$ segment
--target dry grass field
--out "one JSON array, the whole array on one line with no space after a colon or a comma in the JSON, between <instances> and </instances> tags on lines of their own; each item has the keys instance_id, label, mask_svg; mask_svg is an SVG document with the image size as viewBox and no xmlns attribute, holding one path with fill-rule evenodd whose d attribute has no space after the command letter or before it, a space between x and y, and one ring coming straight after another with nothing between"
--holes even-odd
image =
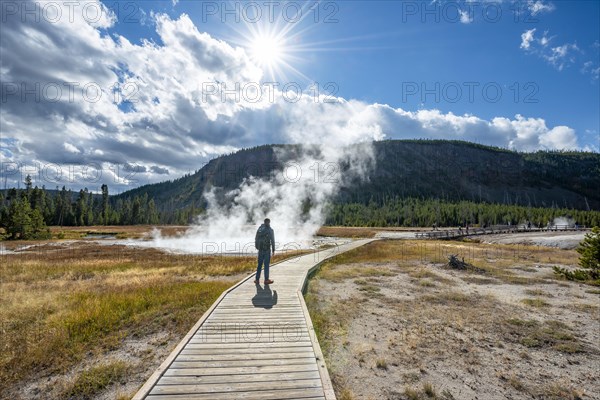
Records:
<instances>
[{"instance_id":1,"label":"dry grass field","mask_svg":"<svg viewBox=\"0 0 600 400\"><path fill-rule=\"evenodd\" d=\"M597 380L600 359L599 288L557 280L550 270L553 265L575 267L578 255L575 251L534 246L404 240L382 240L339 256L324 265L310 283L306 299L325 354L339 399L476 399L524 398L559 399L593 398L600 389ZM135 248L106 241L82 240L89 233L121 238L144 238L153 227L113 227L52 228L54 240L35 242L2 242L3 252L0 256L0 399L129 399L219 295L255 268L254 257L209 256L174 254L150 248ZM319 234L342 237L370 237L377 233L369 228L323 227ZM469 272L443 268L449 254L456 254L474 266ZM186 227L163 227L162 235L175 235ZM276 255L274 262L295 254Z\"/></svg>"},{"instance_id":2,"label":"dry grass field","mask_svg":"<svg viewBox=\"0 0 600 400\"><path fill-rule=\"evenodd\" d=\"M50 228L53 238L68 239L80 239L87 235L102 234L109 235L113 235L117 238L121 239L125 238L138 239L146 236L155 228L159 229L163 236L171 236L183 232L189 228L189 226L185 226L167 225L163 226L143 225L117 226L112 226L86 226L78 227L74 226L68 227L60 227L54 226Z\"/></svg>"},{"instance_id":3,"label":"dry grass field","mask_svg":"<svg viewBox=\"0 0 600 400\"><path fill-rule=\"evenodd\" d=\"M344 238L370 238L375 237L378 232L405 232L426 231L430 231L432 228L417 228L413 227L409 228L403 227L384 227L386 228L379 227L375 228L371 227L354 227L332 226L322 226L316 234L319 236L330 236Z\"/></svg>"},{"instance_id":4,"label":"dry grass field","mask_svg":"<svg viewBox=\"0 0 600 400\"><path fill-rule=\"evenodd\" d=\"M332 377L338 400L401 399L598 399L600 391L598 372L600 368L600 291L598 287L558 280L552 273L551 265L574 267L579 257L575 251L533 246L499 245L462 242L407 241L379 241L339 256L324 264L309 285L305 298ZM446 266L448 254L456 254L474 267L468 270L453 270Z\"/></svg>"},{"instance_id":5,"label":"dry grass field","mask_svg":"<svg viewBox=\"0 0 600 400\"><path fill-rule=\"evenodd\" d=\"M1 255L0 274L0 399L129 399L185 334L223 291L255 269L255 257L236 257L169 254L161 251L87 241L58 240L36 243L35 249L14 254L7 252ZM6 247L27 246L34 243L2 242ZM131 228L127 233L131 235L143 235L144 230ZM109 228L104 229L84 229L102 232L124 232ZM274 262L291 255L275 255Z\"/></svg>"}]
</instances>

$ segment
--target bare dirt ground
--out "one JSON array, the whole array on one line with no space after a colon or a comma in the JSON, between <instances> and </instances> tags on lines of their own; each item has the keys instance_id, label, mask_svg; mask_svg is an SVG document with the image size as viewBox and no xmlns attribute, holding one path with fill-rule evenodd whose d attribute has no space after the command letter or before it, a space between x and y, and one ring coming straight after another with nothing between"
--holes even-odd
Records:
<instances>
[{"instance_id":1,"label":"bare dirt ground","mask_svg":"<svg viewBox=\"0 0 600 400\"><path fill-rule=\"evenodd\" d=\"M123 340L120 344L118 349L101 354L89 353L86 359L63 373L44 376L31 377L27 383L17 391L11 393L15 398L26 399L38 399L59 398L78 376L86 370L103 365L121 362L129 366L125 377L115 381L104 390L97 394L84 398L92 398L100 400L130 399L171 352L181 339L178 335L164 331L138 339L130 338Z\"/></svg>"},{"instance_id":2,"label":"bare dirt ground","mask_svg":"<svg viewBox=\"0 0 600 400\"><path fill-rule=\"evenodd\" d=\"M532 254L522 260L503 260L488 252L474 263L486 267L485 271L451 270L441 262L401 255L401 242L374 243L363 250L377 262L364 262L370 258L359 254L323 268L310 284L307 302L321 341L339 400L370 399L600 399L600 291L597 287L556 280L549 264L541 260L543 252ZM573 267L573 263L566 261L574 252L565 249L565 257L559 257L563 250L547 249L567 266ZM489 247L495 250L503 246L476 244L479 250ZM461 247L460 243L442 245ZM435 254L435 249L429 248L429 254Z\"/></svg>"},{"instance_id":3,"label":"bare dirt ground","mask_svg":"<svg viewBox=\"0 0 600 400\"><path fill-rule=\"evenodd\" d=\"M582 231L565 232L557 231L555 232L526 232L506 234L488 235L475 236L469 237L484 243L513 244L536 245L542 246L555 247L565 249L575 249L583 239L586 232Z\"/></svg>"}]
</instances>

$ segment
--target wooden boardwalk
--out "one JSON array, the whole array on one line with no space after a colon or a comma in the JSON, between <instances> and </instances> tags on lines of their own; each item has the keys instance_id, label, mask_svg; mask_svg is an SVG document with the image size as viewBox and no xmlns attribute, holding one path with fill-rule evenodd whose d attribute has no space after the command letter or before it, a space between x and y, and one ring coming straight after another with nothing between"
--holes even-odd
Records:
<instances>
[{"instance_id":1,"label":"wooden boardwalk","mask_svg":"<svg viewBox=\"0 0 600 400\"><path fill-rule=\"evenodd\" d=\"M374 239L365 239L288 260L272 265L270 276L275 282L269 286L262 285L253 284L254 275L249 276L222 294L132 399L137 400L191 399L230 400L236 399L275 400L280 399L331 400L335 398L327 370L302 294L309 273L326 259L341 253L362 246Z\"/></svg>"},{"instance_id":2,"label":"wooden boardwalk","mask_svg":"<svg viewBox=\"0 0 600 400\"><path fill-rule=\"evenodd\" d=\"M522 225L496 225L485 228L455 229L442 229L434 231L418 232L414 233L416 238L425 239L451 239L470 236L493 234L522 233L570 231L589 231L590 229L584 226L557 225L544 228L538 228L536 227L528 228Z\"/></svg>"}]
</instances>

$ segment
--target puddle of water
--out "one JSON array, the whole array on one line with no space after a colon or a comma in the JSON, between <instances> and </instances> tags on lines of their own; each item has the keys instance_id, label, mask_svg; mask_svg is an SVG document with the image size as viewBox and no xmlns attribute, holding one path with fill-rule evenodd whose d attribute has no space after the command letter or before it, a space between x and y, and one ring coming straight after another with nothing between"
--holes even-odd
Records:
<instances>
[{"instance_id":1,"label":"puddle of water","mask_svg":"<svg viewBox=\"0 0 600 400\"><path fill-rule=\"evenodd\" d=\"M88 233L82 238L87 239L116 239L116 235L112 234L92 233Z\"/></svg>"}]
</instances>

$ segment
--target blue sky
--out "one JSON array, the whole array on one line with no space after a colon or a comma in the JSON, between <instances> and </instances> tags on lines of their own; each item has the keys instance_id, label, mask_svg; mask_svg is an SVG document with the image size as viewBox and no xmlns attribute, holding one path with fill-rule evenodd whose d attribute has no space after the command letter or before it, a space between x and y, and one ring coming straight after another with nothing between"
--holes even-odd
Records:
<instances>
[{"instance_id":1,"label":"blue sky","mask_svg":"<svg viewBox=\"0 0 600 400\"><path fill-rule=\"evenodd\" d=\"M304 48L294 66L310 79L305 79L288 71L286 76L276 76L282 82L297 81L303 84L335 82L339 96L411 110L433 108L457 114L473 114L486 119L501 116L512 117L517 114L529 117L541 117L550 125L566 125L575 129L582 147L598 148L600 97L598 70L600 63L600 1L513 2L415 1L325 1L302 11L305 20L294 22L296 8L282 2L270 9L258 1L263 17L253 22L252 7L244 3L207 2L182 0L174 5L170 2L145 2L139 7L146 12L164 12L175 18L182 13L188 14L197 27L215 37L235 43L241 39L236 31L247 32L247 25L264 25L269 12L284 25L293 25L290 36L302 31L295 40ZM134 40L145 38L159 39L152 27L133 23L114 26L115 30ZM544 57L554 46L575 45L564 58L564 66L554 65ZM534 37L550 39L548 46L534 45L528 51L521 47L523 32L535 29ZM467 13L469 21L460 22L460 12ZM545 7L536 13L531 7L537 3ZM121 9L122 15L134 11Z\"/></svg>"},{"instance_id":2,"label":"blue sky","mask_svg":"<svg viewBox=\"0 0 600 400\"><path fill-rule=\"evenodd\" d=\"M0 111L0 153L3 159L3 179L17 183L28 170L54 187L51 171L60 170L58 184L98 187L101 179L90 180L90 170L97 170L119 190L176 177L198 169L213 157L242 148L268 143L322 143L342 145L360 141L411 138L459 139L524 151L551 149L579 149L599 152L600 110L600 1L497 0L476 1L343 1L299 2L115 1L83 0L69 3L26 0L2 3L0 31L0 70L2 107Z\"/></svg>"}]
</instances>

